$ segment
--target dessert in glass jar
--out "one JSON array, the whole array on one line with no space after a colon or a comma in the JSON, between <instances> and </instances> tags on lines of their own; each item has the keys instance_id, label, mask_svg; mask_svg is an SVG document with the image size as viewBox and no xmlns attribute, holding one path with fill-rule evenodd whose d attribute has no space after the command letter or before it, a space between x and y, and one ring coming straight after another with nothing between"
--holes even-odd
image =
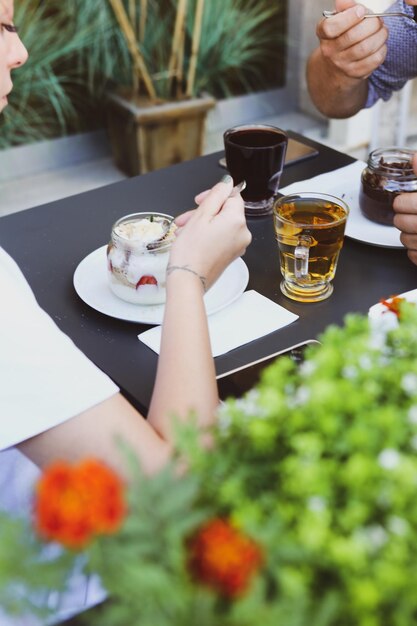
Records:
<instances>
[{"instance_id":1,"label":"dessert in glass jar","mask_svg":"<svg viewBox=\"0 0 417 626\"><path fill-rule=\"evenodd\" d=\"M369 154L367 166L362 173L359 200L360 208L363 215L370 220L382 224L392 226L394 217L393 202L395 197L400 193L417 191L417 178L412 167L412 157L414 153L412 150L395 147L374 150Z\"/></svg>"},{"instance_id":2,"label":"dessert in glass jar","mask_svg":"<svg viewBox=\"0 0 417 626\"><path fill-rule=\"evenodd\" d=\"M113 293L118 297L130 303L142 305L151 305L164 303L166 296L166 273L171 245L175 237L176 226L173 217L166 214L147 212L127 215L116 221L112 228L110 241L107 250L107 261L109 285Z\"/></svg>"}]
</instances>

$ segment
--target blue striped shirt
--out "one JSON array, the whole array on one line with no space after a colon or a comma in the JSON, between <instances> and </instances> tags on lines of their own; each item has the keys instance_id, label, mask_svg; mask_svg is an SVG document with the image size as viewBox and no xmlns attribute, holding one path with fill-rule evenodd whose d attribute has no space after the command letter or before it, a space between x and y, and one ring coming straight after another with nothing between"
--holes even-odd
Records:
<instances>
[{"instance_id":1,"label":"blue striped shirt","mask_svg":"<svg viewBox=\"0 0 417 626\"><path fill-rule=\"evenodd\" d=\"M397 17L391 18L384 18L385 23L389 30L389 36L387 44L388 50L384 63L372 73L368 80L369 87L366 107L370 107L381 97L385 102L390 98L393 92L401 89L409 79L417 77L417 24L409 20ZM407 4L402 0L398 0L389 8L392 10L401 11L413 16L413 7Z\"/></svg>"}]
</instances>

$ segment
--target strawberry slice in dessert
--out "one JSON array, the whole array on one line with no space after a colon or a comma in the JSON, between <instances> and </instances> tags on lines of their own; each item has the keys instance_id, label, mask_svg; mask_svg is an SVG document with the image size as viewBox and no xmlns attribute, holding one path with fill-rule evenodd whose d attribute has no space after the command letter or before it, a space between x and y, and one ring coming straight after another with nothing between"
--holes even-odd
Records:
<instances>
[{"instance_id":1,"label":"strawberry slice in dessert","mask_svg":"<svg viewBox=\"0 0 417 626\"><path fill-rule=\"evenodd\" d=\"M140 286L147 285L158 285L158 282L154 276L146 275L148 276L142 276L136 285L136 291Z\"/></svg>"},{"instance_id":2,"label":"strawberry slice in dessert","mask_svg":"<svg viewBox=\"0 0 417 626\"><path fill-rule=\"evenodd\" d=\"M120 218L113 226L107 252L108 264L107 274L110 288L115 295L129 303L141 305L152 305L164 303L166 298L166 271L169 259L170 249L175 237L176 226L172 216L156 213L136 213Z\"/></svg>"}]
</instances>

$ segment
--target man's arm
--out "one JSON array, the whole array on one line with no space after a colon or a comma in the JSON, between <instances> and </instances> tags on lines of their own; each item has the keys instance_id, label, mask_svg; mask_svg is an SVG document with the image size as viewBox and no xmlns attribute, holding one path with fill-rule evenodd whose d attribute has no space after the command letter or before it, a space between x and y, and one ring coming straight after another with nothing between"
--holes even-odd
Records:
<instances>
[{"instance_id":1,"label":"man's arm","mask_svg":"<svg viewBox=\"0 0 417 626\"><path fill-rule=\"evenodd\" d=\"M351 78L340 72L327 62L319 47L312 54L308 62L307 69L307 78L310 95L317 109L324 115L331 118L341 119L350 117L354 115L364 107L367 98L368 88L366 79L359 79Z\"/></svg>"},{"instance_id":2,"label":"man's arm","mask_svg":"<svg viewBox=\"0 0 417 626\"><path fill-rule=\"evenodd\" d=\"M312 52L307 64L307 81L310 94L315 105L324 115L335 118L345 118L354 115L365 105L368 91L367 78L384 61L386 54L386 41L388 33L382 21L377 18L362 18L367 9L351 0L336 0L336 10L340 13L328 19L323 19L318 23L316 32L320 42L319 47Z\"/></svg>"}]
</instances>

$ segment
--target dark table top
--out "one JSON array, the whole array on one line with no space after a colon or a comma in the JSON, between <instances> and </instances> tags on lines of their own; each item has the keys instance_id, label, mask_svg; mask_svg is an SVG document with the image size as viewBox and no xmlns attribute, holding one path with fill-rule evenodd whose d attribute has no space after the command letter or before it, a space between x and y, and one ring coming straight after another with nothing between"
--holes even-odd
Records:
<instances>
[{"instance_id":1,"label":"dark table top","mask_svg":"<svg viewBox=\"0 0 417 626\"><path fill-rule=\"evenodd\" d=\"M137 335L146 329L145 325L113 319L90 308L75 293L72 282L74 271L81 260L92 251L108 242L111 227L116 219L126 214L139 211L158 211L175 215L194 206L194 195L218 181L225 172L218 165L220 152L191 161L0 218L0 243L17 261L32 287L40 304L84 352L119 385L125 395L144 413L149 405L156 369L157 355L137 339ZM247 220L254 239L244 258L250 273L248 289L253 289L297 314L299 318L295 323L216 359L217 374L306 340L315 338L331 323L341 324L346 312L367 312L369 307L381 298L406 291L417 287L417 268L408 259L405 250L382 248L346 239L340 258L332 296L323 302L312 304L300 304L289 300L281 294L279 287L281 277L271 216ZM319 148L319 155L301 163L290 165L284 170L281 186L347 165L353 158L316 143L302 140Z\"/></svg>"}]
</instances>

